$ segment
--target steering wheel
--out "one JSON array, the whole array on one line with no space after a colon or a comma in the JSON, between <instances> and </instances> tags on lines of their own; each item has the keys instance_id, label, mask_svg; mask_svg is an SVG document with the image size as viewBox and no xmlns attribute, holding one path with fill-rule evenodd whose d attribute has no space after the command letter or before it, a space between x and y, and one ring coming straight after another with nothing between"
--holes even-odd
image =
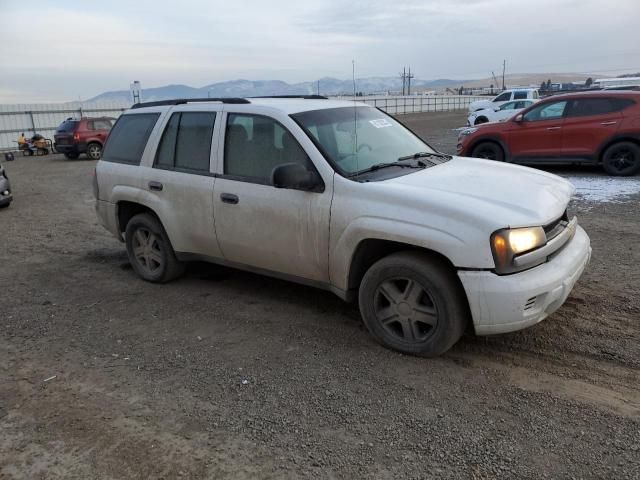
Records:
<instances>
[{"instance_id":1,"label":"steering wheel","mask_svg":"<svg viewBox=\"0 0 640 480\"><path fill-rule=\"evenodd\" d=\"M361 143L357 149L357 152L360 152L361 149L366 147L367 148L370 150L368 151L372 151L372 147L369 144L363 143L362 144Z\"/></svg>"}]
</instances>

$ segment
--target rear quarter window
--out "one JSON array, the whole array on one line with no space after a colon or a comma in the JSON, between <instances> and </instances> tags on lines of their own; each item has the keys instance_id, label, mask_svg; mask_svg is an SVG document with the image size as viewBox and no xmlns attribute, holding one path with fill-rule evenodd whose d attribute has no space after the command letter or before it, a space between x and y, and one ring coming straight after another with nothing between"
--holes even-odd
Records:
<instances>
[{"instance_id":1,"label":"rear quarter window","mask_svg":"<svg viewBox=\"0 0 640 480\"><path fill-rule=\"evenodd\" d=\"M146 113L142 114L127 114L120 117L112 129L107 140L102 157L102 161L139 165L150 134L154 127L159 117L160 113Z\"/></svg>"},{"instance_id":2,"label":"rear quarter window","mask_svg":"<svg viewBox=\"0 0 640 480\"><path fill-rule=\"evenodd\" d=\"M56 131L58 133L69 132L74 130L76 126L79 122L77 121L71 120L67 120L58 126L58 127Z\"/></svg>"}]
</instances>

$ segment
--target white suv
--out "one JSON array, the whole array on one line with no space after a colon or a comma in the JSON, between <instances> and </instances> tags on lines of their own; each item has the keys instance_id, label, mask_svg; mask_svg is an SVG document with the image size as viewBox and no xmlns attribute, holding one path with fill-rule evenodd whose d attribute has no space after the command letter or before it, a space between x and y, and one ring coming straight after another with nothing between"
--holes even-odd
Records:
<instances>
[{"instance_id":1,"label":"white suv","mask_svg":"<svg viewBox=\"0 0 640 480\"><path fill-rule=\"evenodd\" d=\"M101 223L125 244L134 271L146 281L165 282L180 276L186 261L197 259L271 275L330 290L345 300L358 300L364 322L377 341L401 352L431 356L446 352L470 325L480 335L515 331L540 322L563 303L588 262L591 250L588 236L566 212L574 186L557 176L524 167L439 154L395 119L365 104L315 98L183 100L139 104L122 115L112 130L96 170L96 209Z\"/></svg>"},{"instance_id":2,"label":"white suv","mask_svg":"<svg viewBox=\"0 0 640 480\"><path fill-rule=\"evenodd\" d=\"M539 100L539 94L538 89L528 88L516 88L518 89L505 90L491 100L479 100L470 103L468 111L470 114L479 110L490 108L494 109L508 102L515 100Z\"/></svg>"}]
</instances>

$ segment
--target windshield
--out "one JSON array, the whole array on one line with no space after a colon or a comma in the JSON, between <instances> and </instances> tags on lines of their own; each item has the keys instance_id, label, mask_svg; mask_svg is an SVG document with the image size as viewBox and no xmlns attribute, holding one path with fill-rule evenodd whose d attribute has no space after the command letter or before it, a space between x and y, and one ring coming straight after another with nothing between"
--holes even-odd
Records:
<instances>
[{"instance_id":1,"label":"windshield","mask_svg":"<svg viewBox=\"0 0 640 480\"><path fill-rule=\"evenodd\" d=\"M366 170L377 164L395 162L401 157L410 156L420 152L435 152L431 148L393 118L375 108L366 106L354 106L310 111L291 115L322 150L327 159L345 175Z\"/></svg>"}]
</instances>

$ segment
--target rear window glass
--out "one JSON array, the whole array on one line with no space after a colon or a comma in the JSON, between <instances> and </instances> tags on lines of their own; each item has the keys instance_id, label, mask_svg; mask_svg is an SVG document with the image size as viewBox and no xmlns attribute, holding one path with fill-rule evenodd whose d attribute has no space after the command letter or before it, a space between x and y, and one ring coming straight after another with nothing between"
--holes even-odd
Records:
<instances>
[{"instance_id":1,"label":"rear window glass","mask_svg":"<svg viewBox=\"0 0 640 480\"><path fill-rule=\"evenodd\" d=\"M159 113L147 113L145 114L132 114L122 115L116 123L110 133L101 160L113 162L139 165L140 161L149 136L159 116Z\"/></svg>"},{"instance_id":2,"label":"rear window glass","mask_svg":"<svg viewBox=\"0 0 640 480\"><path fill-rule=\"evenodd\" d=\"M514 92L514 99L517 100L526 99L528 94L528 92L526 91L518 91Z\"/></svg>"},{"instance_id":3,"label":"rear window glass","mask_svg":"<svg viewBox=\"0 0 640 480\"><path fill-rule=\"evenodd\" d=\"M216 115L215 112L184 112L173 114L165 129L156 157L156 166L163 168L181 170L197 173L208 173L210 169L210 157L212 138Z\"/></svg>"},{"instance_id":4,"label":"rear window glass","mask_svg":"<svg viewBox=\"0 0 640 480\"><path fill-rule=\"evenodd\" d=\"M74 130L75 127L78 123L78 121L69 120L65 120L62 124L61 123L57 129L57 132L68 132Z\"/></svg>"}]
</instances>

